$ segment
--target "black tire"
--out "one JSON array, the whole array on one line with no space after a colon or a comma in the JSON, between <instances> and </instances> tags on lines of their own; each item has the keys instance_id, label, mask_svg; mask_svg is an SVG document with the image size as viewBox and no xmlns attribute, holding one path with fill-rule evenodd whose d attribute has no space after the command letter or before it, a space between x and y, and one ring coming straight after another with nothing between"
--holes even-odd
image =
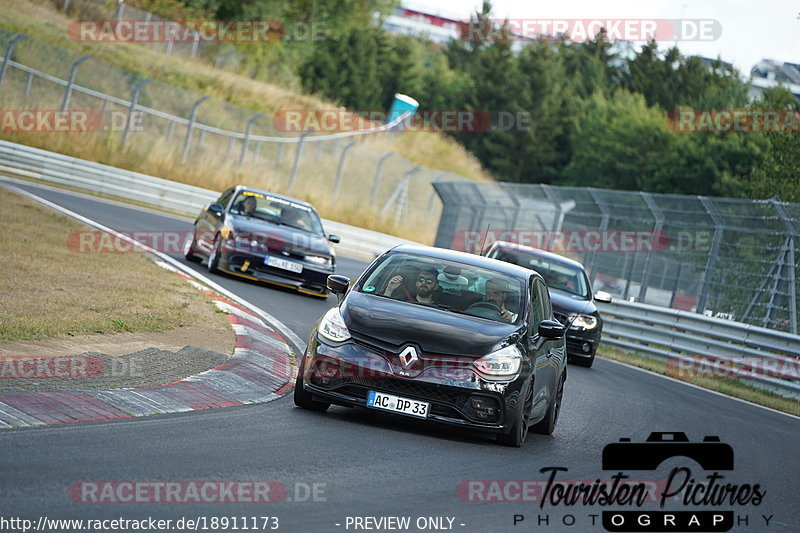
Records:
<instances>
[{"instance_id":1,"label":"black tire","mask_svg":"<svg viewBox=\"0 0 800 533\"><path fill-rule=\"evenodd\" d=\"M315 401L311 394L304 390L303 386L304 358L301 362L300 368L296 379L294 393L294 402L296 406L302 408L318 412L325 412L330 407L330 403Z\"/></svg>"},{"instance_id":2,"label":"black tire","mask_svg":"<svg viewBox=\"0 0 800 533\"><path fill-rule=\"evenodd\" d=\"M557 424L561 406L565 378L563 375L559 381L558 389L554 401L551 401L545 417L531 428L534 432L551 436L555 429Z\"/></svg>"},{"instance_id":3,"label":"black tire","mask_svg":"<svg viewBox=\"0 0 800 533\"><path fill-rule=\"evenodd\" d=\"M215 274L219 273L219 261L221 252L222 242L221 236L217 235L215 238L214 243L212 248L212 252L208 260L208 272Z\"/></svg>"},{"instance_id":4,"label":"black tire","mask_svg":"<svg viewBox=\"0 0 800 533\"><path fill-rule=\"evenodd\" d=\"M507 433L501 434L497 436L497 443L504 445L519 448L524 442L529 430L529 423L532 406L533 396L533 387L529 385L524 404L518 409L515 420L510 431Z\"/></svg>"},{"instance_id":5,"label":"black tire","mask_svg":"<svg viewBox=\"0 0 800 533\"><path fill-rule=\"evenodd\" d=\"M196 237L193 231L192 240L188 248L185 253L185 258L189 261L199 263L202 261L202 258L196 254Z\"/></svg>"}]
</instances>

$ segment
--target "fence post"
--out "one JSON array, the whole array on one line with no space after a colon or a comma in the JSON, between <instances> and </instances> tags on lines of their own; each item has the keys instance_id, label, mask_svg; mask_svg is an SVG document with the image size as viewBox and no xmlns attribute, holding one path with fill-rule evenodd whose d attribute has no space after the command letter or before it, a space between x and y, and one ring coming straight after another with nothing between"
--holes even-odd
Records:
<instances>
[{"instance_id":1,"label":"fence post","mask_svg":"<svg viewBox=\"0 0 800 533\"><path fill-rule=\"evenodd\" d=\"M664 221L664 217L660 208L649 193L641 192L641 196L655 218L654 235L660 235ZM646 296L650 274L650 268L653 251L652 246L645 257L645 262L641 279L641 283L638 298L638 302L644 302Z\"/></svg>"},{"instance_id":2,"label":"fence post","mask_svg":"<svg viewBox=\"0 0 800 533\"><path fill-rule=\"evenodd\" d=\"M714 205L707 197L700 197L700 201L704 208L712 219L715 225L715 231L711 250L707 259L702 285L696 307L696 312L702 314L706 309L711 283L717 260L724 230L723 222Z\"/></svg>"},{"instance_id":3,"label":"fence post","mask_svg":"<svg viewBox=\"0 0 800 533\"><path fill-rule=\"evenodd\" d=\"M407 199L408 185L411 176L422 168L418 165L413 167L404 173L401 183L398 186L387 201L381 211L381 215L385 217L392 205L394 203L401 199L395 212L395 219L398 220L400 210L404 207Z\"/></svg>"},{"instance_id":4,"label":"fence post","mask_svg":"<svg viewBox=\"0 0 800 533\"><path fill-rule=\"evenodd\" d=\"M66 111L68 108L70 102L72 90L77 72L77 68L85 61L92 57L87 55L82 57L73 63L71 67L67 86L65 90L65 93L61 111Z\"/></svg>"},{"instance_id":5,"label":"fence post","mask_svg":"<svg viewBox=\"0 0 800 533\"><path fill-rule=\"evenodd\" d=\"M285 150L286 143L282 142L280 143L279 144L278 149L276 157L276 166L280 166L282 162L283 155Z\"/></svg>"},{"instance_id":6,"label":"fence post","mask_svg":"<svg viewBox=\"0 0 800 533\"><path fill-rule=\"evenodd\" d=\"M197 107L210 97L207 95L199 99L194 103L192 107L188 126L187 127L187 134L185 138L184 143L182 157L182 162L186 162L188 156L194 125L196 119Z\"/></svg>"},{"instance_id":7,"label":"fence post","mask_svg":"<svg viewBox=\"0 0 800 533\"><path fill-rule=\"evenodd\" d=\"M342 179L345 160L348 152L354 145L355 145L356 141L351 139L343 149L341 155L337 171L336 179L333 192L333 201L335 202L338 196L341 184Z\"/></svg>"},{"instance_id":8,"label":"fence post","mask_svg":"<svg viewBox=\"0 0 800 533\"><path fill-rule=\"evenodd\" d=\"M311 134L314 130L307 130L301 134L298 142L296 150L292 168L290 176L290 180L288 188L288 193L291 194L293 193L299 168L299 165L305 139L307 135Z\"/></svg>"},{"instance_id":9,"label":"fence post","mask_svg":"<svg viewBox=\"0 0 800 533\"><path fill-rule=\"evenodd\" d=\"M199 40L200 36L198 32L194 32L194 42L192 48L191 57L192 59L196 58L199 45Z\"/></svg>"},{"instance_id":10,"label":"fence post","mask_svg":"<svg viewBox=\"0 0 800 533\"><path fill-rule=\"evenodd\" d=\"M240 170L243 167L249 142L250 135L255 122L257 120L265 114L259 113L255 115L247 122L246 129L241 152L239 160L239 166Z\"/></svg>"},{"instance_id":11,"label":"fence post","mask_svg":"<svg viewBox=\"0 0 800 533\"><path fill-rule=\"evenodd\" d=\"M2 67L0 69L0 88L2 86L10 59L14 48L17 43L27 38L27 35L21 34L13 38L7 45L3 63Z\"/></svg>"},{"instance_id":12,"label":"fence post","mask_svg":"<svg viewBox=\"0 0 800 533\"><path fill-rule=\"evenodd\" d=\"M382 178L382 173L385 162L387 160L394 155L394 152L389 152L383 156L379 159L371 192L370 197L370 205L374 206L376 202L378 189Z\"/></svg>"},{"instance_id":13,"label":"fence post","mask_svg":"<svg viewBox=\"0 0 800 533\"><path fill-rule=\"evenodd\" d=\"M144 86L152 80L147 78L137 84L132 91L131 102L123 136L121 143L121 145L125 145L129 136L130 130L139 96L141 91Z\"/></svg>"},{"instance_id":14,"label":"fence post","mask_svg":"<svg viewBox=\"0 0 800 533\"><path fill-rule=\"evenodd\" d=\"M434 190L431 191L428 204L428 217L429 219L432 215L436 193L434 188ZM450 172L443 172L437 176L432 180L431 184L432 190L433 188L433 184L439 181L446 176L450 174Z\"/></svg>"},{"instance_id":15,"label":"fence post","mask_svg":"<svg viewBox=\"0 0 800 533\"><path fill-rule=\"evenodd\" d=\"M125 8L124 0L118 0L118 7L117 11L116 18L117 21L121 20L124 13L124 6Z\"/></svg>"},{"instance_id":16,"label":"fence post","mask_svg":"<svg viewBox=\"0 0 800 533\"><path fill-rule=\"evenodd\" d=\"M33 75L30 71L27 76L26 81L24 92L24 98L27 99L29 95L31 87L33 76Z\"/></svg>"}]
</instances>

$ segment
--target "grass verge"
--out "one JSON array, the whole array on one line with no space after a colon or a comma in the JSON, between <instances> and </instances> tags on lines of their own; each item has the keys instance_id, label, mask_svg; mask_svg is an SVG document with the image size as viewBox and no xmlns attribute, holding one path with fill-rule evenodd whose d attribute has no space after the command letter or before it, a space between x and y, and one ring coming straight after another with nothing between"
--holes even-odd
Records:
<instances>
[{"instance_id":1,"label":"grass verge","mask_svg":"<svg viewBox=\"0 0 800 533\"><path fill-rule=\"evenodd\" d=\"M763 390L752 387L738 381L709 378L683 377L675 376L673 372L668 372L666 363L640 355L621 351L616 349L601 345L598 351L598 356L624 363L670 377L707 389L797 416L800 416L800 402Z\"/></svg>"},{"instance_id":2,"label":"grass verge","mask_svg":"<svg viewBox=\"0 0 800 533\"><path fill-rule=\"evenodd\" d=\"M20 341L46 339L69 335L127 332L137 333L160 332L192 324L205 323L228 326L225 316L217 313L213 304L199 292L174 274L158 267L142 254L104 254L74 253L67 248L67 240L71 232L87 230L83 225L4 189L0 189L0 224L4 230L0 236L0 327L0 341Z\"/></svg>"}]
</instances>

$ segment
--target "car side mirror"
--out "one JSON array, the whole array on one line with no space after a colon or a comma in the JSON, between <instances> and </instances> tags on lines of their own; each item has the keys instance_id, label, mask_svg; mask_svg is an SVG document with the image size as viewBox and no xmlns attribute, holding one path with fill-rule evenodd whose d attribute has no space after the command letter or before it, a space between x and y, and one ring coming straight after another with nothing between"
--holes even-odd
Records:
<instances>
[{"instance_id":1,"label":"car side mirror","mask_svg":"<svg viewBox=\"0 0 800 533\"><path fill-rule=\"evenodd\" d=\"M612 296L607 292L603 291L597 291L594 295L594 300L598 302L605 303L611 303L612 300Z\"/></svg>"},{"instance_id":2,"label":"car side mirror","mask_svg":"<svg viewBox=\"0 0 800 533\"><path fill-rule=\"evenodd\" d=\"M340 243L340 237L336 235L334 235L330 234L332 235L328 235L328 240L333 243Z\"/></svg>"},{"instance_id":3,"label":"car side mirror","mask_svg":"<svg viewBox=\"0 0 800 533\"><path fill-rule=\"evenodd\" d=\"M565 330L565 326L558 322L553 320L543 320L539 325L538 329L539 335L546 339L554 340L563 337Z\"/></svg>"},{"instance_id":4,"label":"car side mirror","mask_svg":"<svg viewBox=\"0 0 800 533\"><path fill-rule=\"evenodd\" d=\"M224 213L224 209L221 205L216 203L213 203L208 206L208 211L216 216L220 216Z\"/></svg>"},{"instance_id":5,"label":"car side mirror","mask_svg":"<svg viewBox=\"0 0 800 533\"><path fill-rule=\"evenodd\" d=\"M338 275L329 275L327 279L327 287L332 293L336 294L340 304L341 302L341 297L348 289L350 284L350 280L346 276Z\"/></svg>"}]
</instances>

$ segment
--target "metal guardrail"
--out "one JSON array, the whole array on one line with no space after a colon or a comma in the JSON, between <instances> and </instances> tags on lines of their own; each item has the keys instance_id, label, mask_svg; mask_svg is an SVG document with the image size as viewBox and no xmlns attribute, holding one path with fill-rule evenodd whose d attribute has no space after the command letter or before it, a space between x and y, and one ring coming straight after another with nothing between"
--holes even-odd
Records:
<instances>
[{"instance_id":1,"label":"metal guardrail","mask_svg":"<svg viewBox=\"0 0 800 533\"><path fill-rule=\"evenodd\" d=\"M783 332L680 310L618 300L608 304L598 304L604 320L603 343L622 350L634 352L667 363L668 373L676 377L705 377L740 380L758 388L766 389L784 396L800 400L800 336Z\"/></svg>"},{"instance_id":2,"label":"metal guardrail","mask_svg":"<svg viewBox=\"0 0 800 533\"><path fill-rule=\"evenodd\" d=\"M214 201L221 193L205 189L158 178L18 144L0 140L0 171L10 174L41 181L63 185L96 194L112 196L161 209L181 215L194 217L204 205ZM343 241L335 246L338 251L362 259L371 260L391 247L410 241L334 221L323 220L327 232L339 235Z\"/></svg>"},{"instance_id":3,"label":"metal guardrail","mask_svg":"<svg viewBox=\"0 0 800 533\"><path fill-rule=\"evenodd\" d=\"M608 304L598 304L605 320L603 342L611 346L667 362L677 375L683 370L697 374L709 370L723 375L800 400L800 381L796 378L800 367L800 336L778 331L669 308L619 300ZM187 185L0 140L0 172L124 199L188 216L195 216L201 207L217 198L218 192ZM392 246L410 241L336 222L325 220L327 231L343 237L337 250L369 261Z\"/></svg>"}]
</instances>

